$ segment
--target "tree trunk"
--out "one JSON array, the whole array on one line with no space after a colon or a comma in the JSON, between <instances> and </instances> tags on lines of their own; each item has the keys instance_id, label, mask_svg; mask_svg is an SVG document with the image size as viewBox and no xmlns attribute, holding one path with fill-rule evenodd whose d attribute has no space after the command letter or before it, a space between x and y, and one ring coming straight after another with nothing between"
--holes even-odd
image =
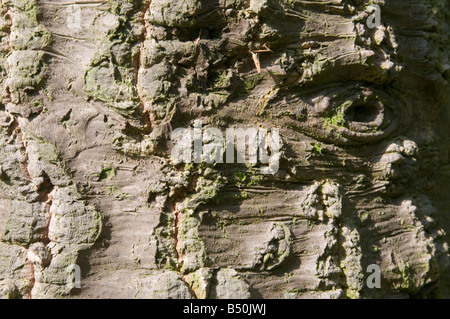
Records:
<instances>
[{"instance_id":1,"label":"tree trunk","mask_svg":"<svg viewBox=\"0 0 450 319\"><path fill-rule=\"evenodd\" d=\"M448 245L450 225L449 168L449 1L355 0L310 1L292 0L142 0L76 1L0 0L0 88L0 290L5 298L323 298L450 297L450 281ZM231 140L233 127L239 141Z\"/></svg>"}]
</instances>

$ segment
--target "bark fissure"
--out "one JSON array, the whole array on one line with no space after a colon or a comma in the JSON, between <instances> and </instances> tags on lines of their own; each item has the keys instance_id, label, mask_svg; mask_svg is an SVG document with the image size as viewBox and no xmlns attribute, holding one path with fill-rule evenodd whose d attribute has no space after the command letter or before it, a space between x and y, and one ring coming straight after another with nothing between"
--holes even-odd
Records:
<instances>
[{"instance_id":1,"label":"bark fissure","mask_svg":"<svg viewBox=\"0 0 450 319\"><path fill-rule=\"evenodd\" d=\"M135 61L136 77L135 83L136 87L137 96L142 113L143 118L145 125L143 133L146 134L150 134L152 130L152 123L151 119L150 114L144 100L142 91L139 84L139 78L141 74L141 70L143 63L143 56L142 51L144 48L144 43L147 39L149 24L146 18L149 8L151 4L151 0L144 1L143 7L141 11L141 23L143 26L143 31L140 36L140 48Z\"/></svg>"}]
</instances>

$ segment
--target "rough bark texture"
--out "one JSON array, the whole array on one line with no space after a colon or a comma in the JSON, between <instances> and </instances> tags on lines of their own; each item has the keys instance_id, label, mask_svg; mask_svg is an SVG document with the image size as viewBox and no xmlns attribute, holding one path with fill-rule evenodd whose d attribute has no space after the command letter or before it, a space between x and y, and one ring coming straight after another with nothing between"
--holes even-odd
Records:
<instances>
[{"instance_id":1,"label":"rough bark texture","mask_svg":"<svg viewBox=\"0 0 450 319\"><path fill-rule=\"evenodd\" d=\"M382 26L367 28L369 0L139 0L79 1L73 6L66 0L0 0L0 123L0 292L8 298L106 298L317 298L450 297L450 281L448 245L450 226L449 60L450 4L445 0L374 0L382 9ZM170 159L171 133L175 128L192 126L199 118L206 127L225 128L243 126L279 128L283 146L279 171L273 175L261 174L259 165L229 164L173 164ZM367 288L367 267L373 263L381 266L381 289ZM82 290L67 284L67 268L76 263L82 270ZM68 23L71 10L81 9L81 24Z\"/></svg>"}]
</instances>

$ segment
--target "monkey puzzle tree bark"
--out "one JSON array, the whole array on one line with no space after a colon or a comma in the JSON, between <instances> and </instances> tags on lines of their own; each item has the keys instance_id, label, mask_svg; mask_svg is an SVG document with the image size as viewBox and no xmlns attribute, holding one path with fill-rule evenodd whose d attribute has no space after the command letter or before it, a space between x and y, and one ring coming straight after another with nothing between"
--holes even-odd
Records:
<instances>
[{"instance_id":1,"label":"monkey puzzle tree bark","mask_svg":"<svg viewBox=\"0 0 450 319\"><path fill-rule=\"evenodd\" d=\"M450 227L449 166L449 5L448 1L282 0L146 0L72 1L1 0L0 33L0 77L2 94L0 108L0 291L8 298L47 298L67 296L77 298L329 298L450 297L448 231ZM238 163L177 162L170 157L174 144L170 134L178 128L192 129L199 122L204 132L213 128L224 132L229 128L278 130L282 142L276 171L264 175L262 162ZM381 7L381 25L367 23L373 3ZM81 290L70 282L75 264L81 268ZM371 276L378 266L381 272L379 285ZM212 140L203 138L204 147Z\"/></svg>"}]
</instances>

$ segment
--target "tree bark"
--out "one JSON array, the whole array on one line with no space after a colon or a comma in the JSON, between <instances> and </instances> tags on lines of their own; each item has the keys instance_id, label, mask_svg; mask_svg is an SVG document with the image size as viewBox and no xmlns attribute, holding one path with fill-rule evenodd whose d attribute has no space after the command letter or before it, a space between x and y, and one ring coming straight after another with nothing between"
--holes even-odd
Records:
<instances>
[{"instance_id":1,"label":"tree bark","mask_svg":"<svg viewBox=\"0 0 450 319\"><path fill-rule=\"evenodd\" d=\"M450 214L449 179L449 7L448 1L358 0L307 1L295 0L142 0L76 1L0 0L0 102L0 290L5 298L405 298L450 298L449 247ZM176 129L185 128L185 139L197 129L197 133L224 132L232 128L265 130L281 139L276 168L267 174L264 161L249 162L250 154L241 162L227 160L211 163L201 156L188 163L175 161L172 151L178 142L172 138ZM381 8L381 24L369 27L368 20L373 18L373 3ZM81 289L76 282L78 268L81 272ZM191 156L200 155L193 142ZM203 147L212 141L203 137ZM379 286L375 278L380 267Z\"/></svg>"}]
</instances>

